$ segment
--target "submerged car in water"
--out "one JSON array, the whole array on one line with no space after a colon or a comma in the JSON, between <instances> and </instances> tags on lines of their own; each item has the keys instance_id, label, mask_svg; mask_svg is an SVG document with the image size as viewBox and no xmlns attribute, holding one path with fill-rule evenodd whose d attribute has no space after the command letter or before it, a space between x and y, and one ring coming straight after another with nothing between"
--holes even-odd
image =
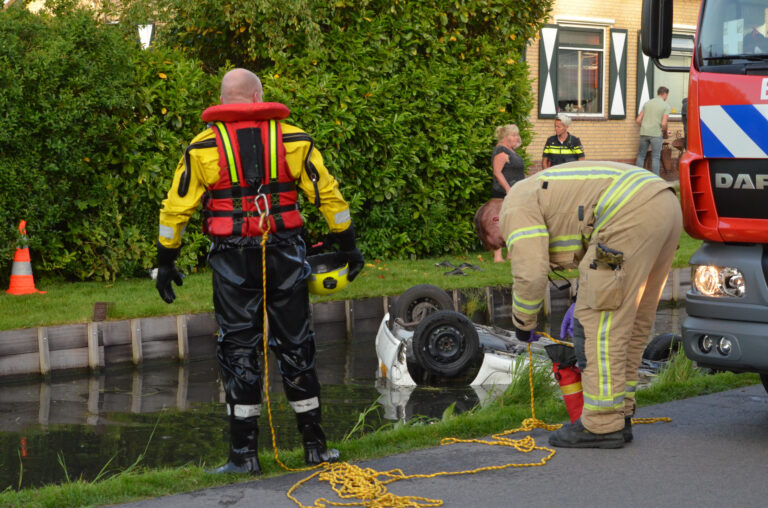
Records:
<instances>
[{"instance_id":1,"label":"submerged car in water","mask_svg":"<svg viewBox=\"0 0 768 508\"><path fill-rule=\"evenodd\" d=\"M376 338L376 349L378 360L377 377L394 386L406 387L427 384L449 384L477 386L504 385L511 383L516 370L524 365L527 370L527 361L516 361L520 355L527 355L528 344L517 339L512 331L497 327L476 324L459 312L454 311L453 299L441 288L430 285L418 285L409 289L400 296L380 324ZM677 348L680 341L679 335L662 334L651 339L644 353L642 369L651 372L657 371ZM555 343L546 337L542 337L531 345L534 361L541 359L548 362L545 347Z\"/></svg>"},{"instance_id":2,"label":"submerged car in water","mask_svg":"<svg viewBox=\"0 0 768 508\"><path fill-rule=\"evenodd\" d=\"M376 349L379 362L378 376L397 386L414 386L436 382L462 384L474 386L509 384L512 380L517 356L527 352L527 344L517 340L512 332L496 327L478 325L462 314L454 311L452 298L442 289L431 285L419 285L411 288L400 296L391 310L383 319L376 337ZM551 342L544 338L533 345L533 349L543 351L543 346Z\"/></svg>"}]
</instances>

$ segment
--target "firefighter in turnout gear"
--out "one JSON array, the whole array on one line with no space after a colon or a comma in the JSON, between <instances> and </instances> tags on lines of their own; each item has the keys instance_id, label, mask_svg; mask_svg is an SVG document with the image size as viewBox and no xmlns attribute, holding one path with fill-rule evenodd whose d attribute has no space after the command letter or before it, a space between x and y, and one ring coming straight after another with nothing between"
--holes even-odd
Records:
<instances>
[{"instance_id":1,"label":"firefighter in turnout gear","mask_svg":"<svg viewBox=\"0 0 768 508\"><path fill-rule=\"evenodd\" d=\"M657 176L638 167L612 162L571 162L537 173L514 185L505 198L501 214L501 228L511 255L513 278L513 322L519 339L534 340L538 313L542 307L550 269L579 269L579 289L574 312L574 345L582 375L584 407L580 419L554 432L549 438L552 446L618 448L631 439L631 418L635 411L635 393L642 354L655 316L656 308L678 244L682 223L680 206L672 187Z\"/></svg>"},{"instance_id":2,"label":"firefighter in turnout gear","mask_svg":"<svg viewBox=\"0 0 768 508\"><path fill-rule=\"evenodd\" d=\"M311 272L302 235L303 219L297 207L297 186L319 209L330 228L330 241L338 244L349 265L348 280L352 281L365 265L357 245L348 206L308 134L283 121L290 114L286 105L264 102L260 78L246 69L234 69L224 76L221 86L221 104L204 110L202 117L209 127L194 138L178 164L170 190L161 207L159 222L157 290L168 304L176 298L170 282L183 283L175 264L181 245L183 231L195 209L202 203L204 231L212 241L208 260L212 270L215 315L220 328L216 350L230 424L229 462L212 472L260 474L257 441L262 392L263 304L267 309L269 325L268 345L276 357L287 398L296 415L308 465L339 460L338 450L328 449L320 423L320 386L315 368L315 342L309 319L308 279ZM268 228L266 247L266 295L262 290L262 234Z\"/></svg>"}]
</instances>

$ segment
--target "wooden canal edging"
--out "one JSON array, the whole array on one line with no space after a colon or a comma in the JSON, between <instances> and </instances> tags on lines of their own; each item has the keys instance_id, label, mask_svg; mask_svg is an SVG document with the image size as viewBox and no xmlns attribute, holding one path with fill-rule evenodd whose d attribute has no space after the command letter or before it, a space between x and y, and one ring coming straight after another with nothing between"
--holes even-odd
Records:
<instances>
[{"instance_id":1,"label":"wooden canal edging","mask_svg":"<svg viewBox=\"0 0 768 508\"><path fill-rule=\"evenodd\" d=\"M205 313L114 321L104 321L24 329L0 331L0 378L35 375L48 376L54 372L75 369L100 370L113 365L140 365L145 362L174 360L183 362L196 358L215 356L215 337L218 327L213 314ZM312 304L313 326L317 335L322 338L325 332L352 337L359 333L375 333L394 298L386 297L326 302ZM492 322L511 315L511 286L452 291L454 307L475 320L483 319ZM673 270L661 299L678 301L683 293L681 289L690 283L688 269ZM545 299L545 313L549 314L553 299L571 299L573 288L559 291L550 287Z\"/></svg>"}]
</instances>

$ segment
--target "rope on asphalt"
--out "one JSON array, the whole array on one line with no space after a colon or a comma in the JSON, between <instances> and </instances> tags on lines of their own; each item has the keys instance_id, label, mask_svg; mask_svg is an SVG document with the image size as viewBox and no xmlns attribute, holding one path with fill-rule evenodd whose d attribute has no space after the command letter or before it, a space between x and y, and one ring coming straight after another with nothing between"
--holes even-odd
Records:
<instances>
[{"instance_id":1,"label":"rope on asphalt","mask_svg":"<svg viewBox=\"0 0 768 508\"><path fill-rule=\"evenodd\" d=\"M463 471L443 471L427 474L406 474L400 469L377 471L371 468L363 468L346 462L328 463L302 468L292 468L283 463L279 457L269 395L268 348L268 337L266 275L266 243L269 232L269 223L267 219L263 232L261 244L262 252L263 336L265 396L274 457L276 461L284 470L293 472L314 471L311 475L297 482L287 491L286 496L301 508L324 508L328 506L360 506L372 508L429 508L443 506L443 500L417 496L399 496L390 492L386 486L401 480L434 478L444 476L464 475L515 468L544 466L556 453L554 449L536 445L534 439L529 435L519 439L512 439L506 436L520 432L526 432L541 428L551 432L560 428L563 424L548 424L536 418L533 379L532 345L528 344L529 376L531 417L523 420L520 427L492 435L491 440L475 439L445 438L440 441L440 446L458 443L473 443L495 446L511 447L522 453L530 453L536 450L546 452L545 456L536 462L518 463L508 463L503 465L485 466ZM327 483L340 499L356 499L360 501L339 502L321 498L316 499L313 505L304 505L294 496L294 492L312 479ZM633 419L632 423L651 423L655 421L670 421L669 417ZM560 342L543 332L539 334L559 344L572 345L566 342ZM263 225L266 214L262 214L261 221Z\"/></svg>"}]
</instances>

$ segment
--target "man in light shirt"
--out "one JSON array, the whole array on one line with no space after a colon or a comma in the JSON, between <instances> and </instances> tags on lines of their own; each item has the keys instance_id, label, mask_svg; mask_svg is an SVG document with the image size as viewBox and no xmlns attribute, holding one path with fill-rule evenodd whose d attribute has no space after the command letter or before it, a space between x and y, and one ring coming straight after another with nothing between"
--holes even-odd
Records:
<instances>
[{"instance_id":1,"label":"man in light shirt","mask_svg":"<svg viewBox=\"0 0 768 508\"><path fill-rule=\"evenodd\" d=\"M671 110L670 106L666 101L669 93L669 89L661 85L657 91L657 96L644 104L641 111L635 120L640 126L640 137L636 162L636 166L643 167L649 146L650 144L652 155L652 170L654 174L660 175L660 161L663 139L663 133L666 132L668 123L668 116Z\"/></svg>"}]
</instances>

